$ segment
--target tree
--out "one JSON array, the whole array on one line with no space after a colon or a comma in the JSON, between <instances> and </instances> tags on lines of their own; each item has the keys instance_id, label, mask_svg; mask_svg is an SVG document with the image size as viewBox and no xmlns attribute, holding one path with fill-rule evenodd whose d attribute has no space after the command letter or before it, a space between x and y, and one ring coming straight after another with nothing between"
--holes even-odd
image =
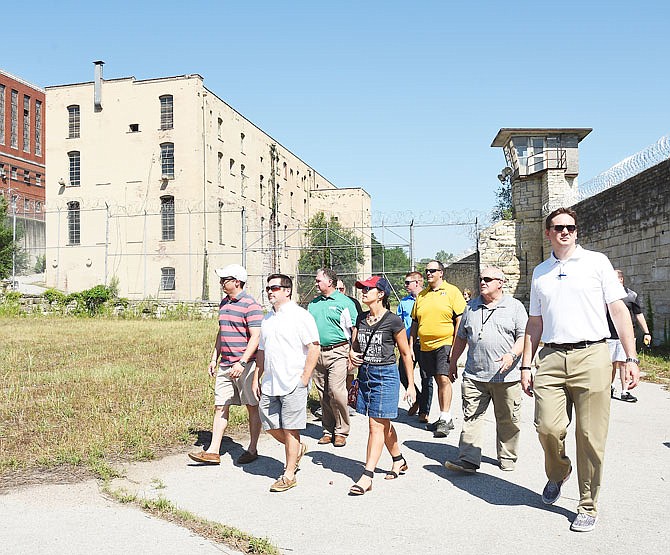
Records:
<instances>
[{"instance_id":1,"label":"tree","mask_svg":"<svg viewBox=\"0 0 670 555\"><path fill-rule=\"evenodd\" d=\"M348 285L352 285L351 275L356 275L358 264L362 264L365 260L363 244L360 238L352 231L343 227L333 215L328 219L323 212L319 212L309 220L306 234L307 246L302 249L298 265L299 276L298 281L298 289L303 301L308 300L313 293L314 276L317 270L322 267L329 267L339 274Z\"/></svg>"},{"instance_id":2,"label":"tree","mask_svg":"<svg viewBox=\"0 0 670 555\"><path fill-rule=\"evenodd\" d=\"M491 214L493 221L506 220L510 220L514 218L512 199L511 181L508 179L499 186L496 192L496 203Z\"/></svg>"},{"instance_id":3,"label":"tree","mask_svg":"<svg viewBox=\"0 0 670 555\"><path fill-rule=\"evenodd\" d=\"M11 275L12 269L12 259L15 246L13 240L13 233L11 224L8 220L7 215L7 205L5 199L0 196L0 279L4 279Z\"/></svg>"},{"instance_id":4,"label":"tree","mask_svg":"<svg viewBox=\"0 0 670 555\"><path fill-rule=\"evenodd\" d=\"M372 273L379 275L383 274L388 280L397 294L402 298L404 290L404 279L405 275L411 268L411 263L409 258L405 252L401 247L386 248L376 238L373 233L371 237L372 251Z\"/></svg>"},{"instance_id":5,"label":"tree","mask_svg":"<svg viewBox=\"0 0 670 555\"><path fill-rule=\"evenodd\" d=\"M437 260L445 264L454 260L456 256L452 253L448 253L443 250L441 250L436 253L435 258Z\"/></svg>"}]
</instances>

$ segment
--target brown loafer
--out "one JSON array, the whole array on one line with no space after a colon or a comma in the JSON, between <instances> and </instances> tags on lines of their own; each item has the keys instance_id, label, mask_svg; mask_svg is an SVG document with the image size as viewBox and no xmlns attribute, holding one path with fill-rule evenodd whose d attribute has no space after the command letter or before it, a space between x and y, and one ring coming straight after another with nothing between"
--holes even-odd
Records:
<instances>
[{"instance_id":1,"label":"brown loafer","mask_svg":"<svg viewBox=\"0 0 670 555\"><path fill-rule=\"evenodd\" d=\"M427 423L429 422L428 415L424 413L420 413L419 416L419 422L422 423Z\"/></svg>"},{"instance_id":2,"label":"brown loafer","mask_svg":"<svg viewBox=\"0 0 670 555\"><path fill-rule=\"evenodd\" d=\"M346 436L340 435L335 435L334 444L335 447L342 447L346 445L347 440Z\"/></svg>"},{"instance_id":3,"label":"brown loafer","mask_svg":"<svg viewBox=\"0 0 670 555\"><path fill-rule=\"evenodd\" d=\"M270 488L270 492L283 492L296 486L298 481L295 478L289 479L282 475L274 482Z\"/></svg>"},{"instance_id":4,"label":"brown loafer","mask_svg":"<svg viewBox=\"0 0 670 555\"><path fill-rule=\"evenodd\" d=\"M254 461L259 457L258 453L249 453L251 452L245 450L236 461L236 464L241 464L239 465L250 463Z\"/></svg>"},{"instance_id":5,"label":"brown loafer","mask_svg":"<svg viewBox=\"0 0 670 555\"><path fill-rule=\"evenodd\" d=\"M319 445L323 445L332 443L332 435L330 434L325 433L321 439L317 442Z\"/></svg>"},{"instance_id":6,"label":"brown loafer","mask_svg":"<svg viewBox=\"0 0 670 555\"><path fill-rule=\"evenodd\" d=\"M418 412L419 408L419 402L418 400L413 403L413 405L409 408L408 412L408 416L412 416L416 414Z\"/></svg>"},{"instance_id":7,"label":"brown loafer","mask_svg":"<svg viewBox=\"0 0 670 555\"><path fill-rule=\"evenodd\" d=\"M189 453L188 456L194 461L205 464L211 464L216 465L220 464L220 455L216 453L209 453L203 450L199 452L195 453Z\"/></svg>"}]
</instances>

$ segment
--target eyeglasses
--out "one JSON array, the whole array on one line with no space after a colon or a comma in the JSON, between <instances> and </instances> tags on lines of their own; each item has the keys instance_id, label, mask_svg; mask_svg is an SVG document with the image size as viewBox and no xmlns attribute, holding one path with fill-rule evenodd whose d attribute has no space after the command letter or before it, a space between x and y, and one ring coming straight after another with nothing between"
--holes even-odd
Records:
<instances>
[{"instance_id":1,"label":"eyeglasses","mask_svg":"<svg viewBox=\"0 0 670 555\"><path fill-rule=\"evenodd\" d=\"M485 276L483 276L479 278L480 283L482 281L489 283L494 280L503 281L501 278L497 278Z\"/></svg>"},{"instance_id":2,"label":"eyeglasses","mask_svg":"<svg viewBox=\"0 0 670 555\"><path fill-rule=\"evenodd\" d=\"M404 284L406 285L406 286L411 284L412 283L417 282L417 280L405 280Z\"/></svg>"},{"instance_id":3,"label":"eyeglasses","mask_svg":"<svg viewBox=\"0 0 670 555\"><path fill-rule=\"evenodd\" d=\"M577 229L577 225L567 225L557 224L552 226L551 226L555 232L561 233L566 228L569 233L573 233Z\"/></svg>"},{"instance_id":4,"label":"eyeglasses","mask_svg":"<svg viewBox=\"0 0 670 555\"><path fill-rule=\"evenodd\" d=\"M268 293L272 291L272 292L276 292L284 288L284 286L278 285L270 285L272 286L267 286L265 287L265 291Z\"/></svg>"},{"instance_id":5,"label":"eyeglasses","mask_svg":"<svg viewBox=\"0 0 670 555\"><path fill-rule=\"evenodd\" d=\"M431 274L438 271L442 271L438 268L437 269L431 268L426 268L425 271L426 274Z\"/></svg>"},{"instance_id":6,"label":"eyeglasses","mask_svg":"<svg viewBox=\"0 0 670 555\"><path fill-rule=\"evenodd\" d=\"M376 288L374 287L368 286L364 286L360 288L363 294L364 293L368 293L371 290Z\"/></svg>"},{"instance_id":7,"label":"eyeglasses","mask_svg":"<svg viewBox=\"0 0 670 555\"><path fill-rule=\"evenodd\" d=\"M223 277L219 279L221 283L225 283L229 281L236 280L236 278L232 277Z\"/></svg>"},{"instance_id":8,"label":"eyeglasses","mask_svg":"<svg viewBox=\"0 0 670 555\"><path fill-rule=\"evenodd\" d=\"M345 287L340 287L336 288L338 291L343 292L345 291Z\"/></svg>"}]
</instances>

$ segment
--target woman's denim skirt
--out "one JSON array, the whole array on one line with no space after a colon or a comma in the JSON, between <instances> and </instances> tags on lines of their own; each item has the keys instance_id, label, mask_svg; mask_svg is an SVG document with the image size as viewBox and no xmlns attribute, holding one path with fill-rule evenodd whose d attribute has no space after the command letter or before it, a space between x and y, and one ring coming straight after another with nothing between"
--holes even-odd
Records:
<instances>
[{"instance_id":1,"label":"woman's denim skirt","mask_svg":"<svg viewBox=\"0 0 670 555\"><path fill-rule=\"evenodd\" d=\"M356 411L361 414L376 418L392 419L397 417L398 411L400 382L398 369L396 364L384 365L374 365L364 364L360 366L358 374L359 388L356 406Z\"/></svg>"}]
</instances>

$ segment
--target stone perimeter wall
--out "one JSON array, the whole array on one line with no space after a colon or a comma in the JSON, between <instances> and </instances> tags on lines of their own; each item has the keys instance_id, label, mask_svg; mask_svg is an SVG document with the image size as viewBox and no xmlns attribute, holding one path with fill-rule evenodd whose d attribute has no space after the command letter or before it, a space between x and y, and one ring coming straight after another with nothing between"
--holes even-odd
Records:
<instances>
[{"instance_id":1,"label":"stone perimeter wall","mask_svg":"<svg viewBox=\"0 0 670 555\"><path fill-rule=\"evenodd\" d=\"M624 272L626 285L643 297L642 307L647 317L646 298L650 298L654 314L654 345L664 341L664 332L670 333L670 161L669 159L619 184L573 206L578 215L579 222L578 241L583 247L605 253L610 259L614 267Z\"/></svg>"}]
</instances>

